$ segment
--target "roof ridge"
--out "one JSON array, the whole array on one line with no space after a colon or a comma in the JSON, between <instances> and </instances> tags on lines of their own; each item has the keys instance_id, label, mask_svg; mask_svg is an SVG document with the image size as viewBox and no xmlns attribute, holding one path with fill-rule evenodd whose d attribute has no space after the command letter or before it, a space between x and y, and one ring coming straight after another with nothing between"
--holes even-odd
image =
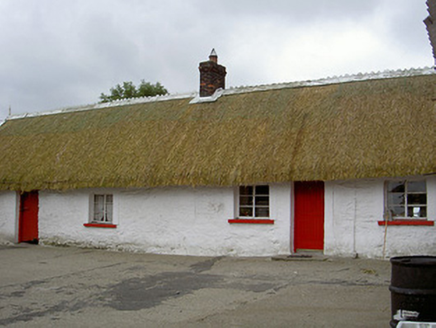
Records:
<instances>
[{"instance_id":1,"label":"roof ridge","mask_svg":"<svg viewBox=\"0 0 436 328\"><path fill-rule=\"evenodd\" d=\"M380 79L384 79L402 77L427 75L436 74L435 67L426 67L422 68L414 68L406 69L388 70L366 73L347 74L343 75L329 77L312 80L288 82L268 84L252 86L245 86L233 87L224 90L223 95L235 94L260 91L289 88L327 85L332 84L352 82Z\"/></svg>"},{"instance_id":2,"label":"roof ridge","mask_svg":"<svg viewBox=\"0 0 436 328\"><path fill-rule=\"evenodd\" d=\"M417 68L390 70L366 73L348 74L312 80L288 82L248 86L230 87L229 89L219 90L220 94L215 97L208 97L204 101L214 101L221 96L236 94L270 90L301 87L318 86L333 84L380 79L436 74L435 67L425 67L423 68ZM49 111L32 113L15 114L7 117L5 121L14 119L18 119L28 117L33 117L73 112L90 110L152 102L192 98L192 103L203 102L203 101L195 101L198 97L198 92L192 92L180 94L170 94L147 97L126 98L109 102L75 106L61 108Z\"/></svg>"},{"instance_id":3,"label":"roof ridge","mask_svg":"<svg viewBox=\"0 0 436 328\"><path fill-rule=\"evenodd\" d=\"M6 120L17 119L28 117L32 117L49 115L65 113L74 112L113 107L136 104L151 102L155 102L162 101L182 99L188 98L192 98L196 96L195 91L190 93L178 94L170 94L153 96L126 98L109 102L91 104L59 108L49 111L31 113L15 114L7 117Z\"/></svg>"}]
</instances>

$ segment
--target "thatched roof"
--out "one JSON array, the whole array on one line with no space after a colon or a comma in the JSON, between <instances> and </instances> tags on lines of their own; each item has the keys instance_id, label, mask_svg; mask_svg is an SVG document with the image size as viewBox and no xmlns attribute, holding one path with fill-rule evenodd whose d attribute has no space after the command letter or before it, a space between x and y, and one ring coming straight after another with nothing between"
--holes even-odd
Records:
<instances>
[{"instance_id":1,"label":"thatched roof","mask_svg":"<svg viewBox=\"0 0 436 328\"><path fill-rule=\"evenodd\" d=\"M39 189L66 189L96 187L147 187L177 185L212 185L221 186L302 180L328 180L416 175L436 172L436 75L429 69L412 76L367 80L338 83L314 83L279 85L267 87L227 90L216 101L190 104L192 97L176 97L168 99L135 101L62 111L56 114L31 116L7 120L0 128L0 189L26 190Z\"/></svg>"}]
</instances>

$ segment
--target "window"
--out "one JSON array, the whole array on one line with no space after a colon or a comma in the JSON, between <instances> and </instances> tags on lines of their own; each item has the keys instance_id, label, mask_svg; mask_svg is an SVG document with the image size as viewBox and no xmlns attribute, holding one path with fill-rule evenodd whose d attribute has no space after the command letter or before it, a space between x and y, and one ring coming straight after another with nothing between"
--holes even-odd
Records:
<instances>
[{"instance_id":1,"label":"window","mask_svg":"<svg viewBox=\"0 0 436 328\"><path fill-rule=\"evenodd\" d=\"M239 186L239 217L244 218L267 218L270 216L269 201L269 185L261 185L257 186Z\"/></svg>"},{"instance_id":2,"label":"window","mask_svg":"<svg viewBox=\"0 0 436 328\"><path fill-rule=\"evenodd\" d=\"M93 208L91 222L94 223L109 223L109 224L113 222L113 195L109 194L100 195L96 194L95 196L94 194Z\"/></svg>"},{"instance_id":3,"label":"window","mask_svg":"<svg viewBox=\"0 0 436 328\"><path fill-rule=\"evenodd\" d=\"M427 219L427 200L426 181L424 180L408 181L404 180L402 181L391 181L387 182L387 199L386 204L388 212L389 220L402 219Z\"/></svg>"}]
</instances>

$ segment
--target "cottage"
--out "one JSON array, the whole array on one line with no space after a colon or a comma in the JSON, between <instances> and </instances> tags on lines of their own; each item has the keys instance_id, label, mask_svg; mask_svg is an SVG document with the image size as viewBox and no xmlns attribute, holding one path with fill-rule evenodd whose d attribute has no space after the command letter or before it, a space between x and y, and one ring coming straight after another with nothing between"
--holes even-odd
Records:
<instances>
[{"instance_id":1,"label":"cottage","mask_svg":"<svg viewBox=\"0 0 436 328\"><path fill-rule=\"evenodd\" d=\"M311 250L329 255L379 258L397 255L426 254L436 255L436 128L436 75L433 69L422 69L243 88L224 89L226 70L213 52L208 60L200 64L200 91L198 95L179 95L126 100L43 113L9 117L0 129L0 240L12 242L38 242L47 245L74 245L167 254L257 256L269 256Z\"/></svg>"}]
</instances>

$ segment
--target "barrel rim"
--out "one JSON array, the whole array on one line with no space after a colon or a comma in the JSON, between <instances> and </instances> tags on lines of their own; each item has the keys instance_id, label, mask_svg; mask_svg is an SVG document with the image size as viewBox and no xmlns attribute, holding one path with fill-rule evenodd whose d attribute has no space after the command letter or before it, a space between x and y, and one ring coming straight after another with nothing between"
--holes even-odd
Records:
<instances>
[{"instance_id":1,"label":"barrel rim","mask_svg":"<svg viewBox=\"0 0 436 328\"><path fill-rule=\"evenodd\" d=\"M392 264L396 264L404 266L436 266L436 256L418 255L414 256L403 256L393 257L389 260Z\"/></svg>"}]
</instances>

